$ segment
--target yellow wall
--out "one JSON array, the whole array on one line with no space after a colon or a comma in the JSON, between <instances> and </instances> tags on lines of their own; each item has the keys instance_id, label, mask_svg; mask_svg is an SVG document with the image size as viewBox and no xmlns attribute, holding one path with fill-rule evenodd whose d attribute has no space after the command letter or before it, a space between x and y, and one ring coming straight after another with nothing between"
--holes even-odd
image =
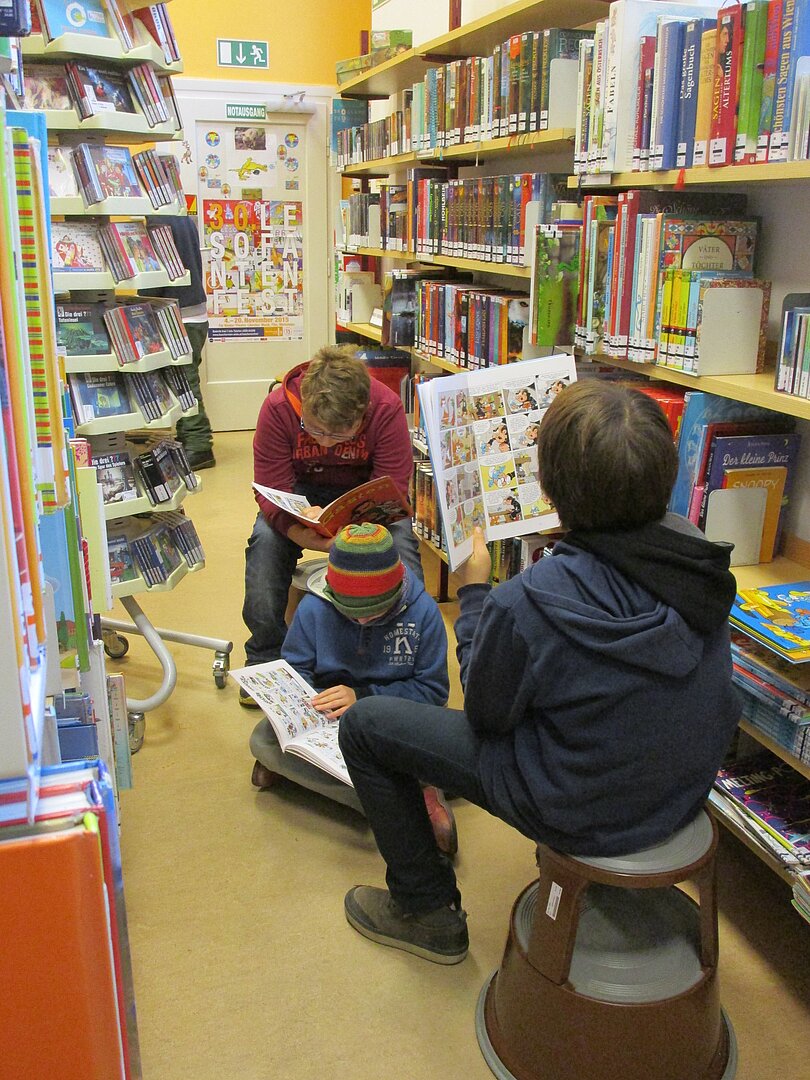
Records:
<instances>
[{"instance_id":1,"label":"yellow wall","mask_svg":"<svg viewBox=\"0 0 810 1080\"><path fill-rule=\"evenodd\" d=\"M184 64L184 74L192 78L238 79L296 84L335 84L335 62L359 54L360 31L371 27L371 0L223 0L172 0L169 10ZM218 37L269 41L269 69L265 71L250 71L218 66L216 62L216 41Z\"/></svg>"}]
</instances>

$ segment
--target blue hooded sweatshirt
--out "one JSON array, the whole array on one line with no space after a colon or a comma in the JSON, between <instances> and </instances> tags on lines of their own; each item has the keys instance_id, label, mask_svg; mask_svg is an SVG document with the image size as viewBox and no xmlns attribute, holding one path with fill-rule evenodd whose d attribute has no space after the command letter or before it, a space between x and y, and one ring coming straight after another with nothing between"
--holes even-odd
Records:
<instances>
[{"instance_id":1,"label":"blue hooded sweatshirt","mask_svg":"<svg viewBox=\"0 0 810 1080\"><path fill-rule=\"evenodd\" d=\"M705 800L741 713L732 687L728 624L727 584L704 573L719 546L672 531L666 518L657 535L657 557L647 564L649 589L569 538L557 543L553 554L496 588L474 584L460 589L461 613L455 627L467 718L482 739L479 763L481 784L492 809L531 838L575 855L623 854L660 842L694 817ZM696 630L672 604L651 593L675 562L673 595L692 595L689 619L713 623Z\"/></svg>"},{"instance_id":2,"label":"blue hooded sweatshirt","mask_svg":"<svg viewBox=\"0 0 810 1080\"><path fill-rule=\"evenodd\" d=\"M376 694L383 694L435 705L445 705L450 694L447 664L447 638L443 620L436 601L426 593L423 584L406 569L401 603L377 621L363 626L344 616L327 600L308 593L298 606L282 647L282 656L310 685L319 690L342 684L352 687L359 698Z\"/></svg>"}]
</instances>

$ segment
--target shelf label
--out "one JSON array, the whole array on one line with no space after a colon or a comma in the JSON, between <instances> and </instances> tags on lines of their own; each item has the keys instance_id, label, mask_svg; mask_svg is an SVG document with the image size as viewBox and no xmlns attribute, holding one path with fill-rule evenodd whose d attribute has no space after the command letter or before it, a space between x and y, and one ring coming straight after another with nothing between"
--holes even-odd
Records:
<instances>
[{"instance_id":1,"label":"shelf label","mask_svg":"<svg viewBox=\"0 0 810 1080\"><path fill-rule=\"evenodd\" d=\"M256 120L265 121L267 117L267 110L265 104L232 104L228 103L226 106L226 119L239 120Z\"/></svg>"},{"instance_id":2,"label":"shelf label","mask_svg":"<svg viewBox=\"0 0 810 1080\"><path fill-rule=\"evenodd\" d=\"M217 65L222 66L261 69L269 69L269 46L267 41L258 41L238 39L217 39Z\"/></svg>"}]
</instances>

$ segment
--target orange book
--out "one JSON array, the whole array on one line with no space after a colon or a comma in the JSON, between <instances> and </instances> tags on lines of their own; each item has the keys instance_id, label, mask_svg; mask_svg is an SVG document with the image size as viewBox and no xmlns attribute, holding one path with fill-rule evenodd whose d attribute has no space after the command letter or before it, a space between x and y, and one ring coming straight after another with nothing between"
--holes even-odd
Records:
<instances>
[{"instance_id":1,"label":"orange book","mask_svg":"<svg viewBox=\"0 0 810 1080\"><path fill-rule=\"evenodd\" d=\"M73 825L57 831L40 831L43 827L33 827L31 834L14 839L4 839L12 830L0 830L0 983L0 1080L58 1077L62 1080L120 1080L124 1074L99 834L86 825Z\"/></svg>"},{"instance_id":2,"label":"orange book","mask_svg":"<svg viewBox=\"0 0 810 1080\"><path fill-rule=\"evenodd\" d=\"M761 468L732 468L725 470L723 488L765 488L767 493L759 562L768 562L772 560L787 473L786 466L770 466Z\"/></svg>"}]
</instances>

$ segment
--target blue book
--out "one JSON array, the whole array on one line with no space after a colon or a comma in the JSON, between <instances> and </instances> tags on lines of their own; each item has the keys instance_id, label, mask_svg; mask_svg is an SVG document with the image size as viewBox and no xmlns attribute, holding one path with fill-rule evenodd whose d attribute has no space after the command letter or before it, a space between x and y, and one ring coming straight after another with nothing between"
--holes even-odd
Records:
<instances>
[{"instance_id":1,"label":"blue book","mask_svg":"<svg viewBox=\"0 0 810 1080\"><path fill-rule=\"evenodd\" d=\"M786 100L789 81L791 48L795 15L799 0L784 0L780 41L774 92L774 99L768 155L768 161L784 160L783 147L786 151L786 142L783 142L785 130L789 133L790 118L786 111Z\"/></svg>"},{"instance_id":2,"label":"blue book","mask_svg":"<svg viewBox=\"0 0 810 1080\"><path fill-rule=\"evenodd\" d=\"M715 421L754 420L758 421L775 420L784 423L784 415L774 411L700 391L688 391L685 396L685 404L678 441L679 468L669 505L670 511L688 517L691 495L702 456L707 425Z\"/></svg>"},{"instance_id":3,"label":"blue book","mask_svg":"<svg viewBox=\"0 0 810 1080\"><path fill-rule=\"evenodd\" d=\"M800 581L744 590L737 593L729 618L732 624L792 662L802 662L810 658L810 581Z\"/></svg>"},{"instance_id":4,"label":"blue book","mask_svg":"<svg viewBox=\"0 0 810 1080\"><path fill-rule=\"evenodd\" d=\"M98 738L95 724L84 724L78 720L65 720L56 722L61 756L63 762L81 759L90 759L98 757Z\"/></svg>"},{"instance_id":5,"label":"blue book","mask_svg":"<svg viewBox=\"0 0 810 1080\"><path fill-rule=\"evenodd\" d=\"M689 166L692 161L697 108L698 84L702 35L716 25L716 19L694 19L685 24L681 74L679 93L675 167L680 168Z\"/></svg>"},{"instance_id":6,"label":"blue book","mask_svg":"<svg viewBox=\"0 0 810 1080\"><path fill-rule=\"evenodd\" d=\"M652 137L656 140L652 146L653 168L657 170L675 168L677 152L677 131L679 111L679 96L684 45L685 22L677 20L661 20L655 79L662 81L660 107L656 115L656 129Z\"/></svg>"},{"instance_id":7,"label":"blue book","mask_svg":"<svg viewBox=\"0 0 810 1080\"><path fill-rule=\"evenodd\" d=\"M792 113L798 62L801 57L810 57L810 0L796 0L793 19L793 28L790 43L790 64L785 95L784 116L782 127L781 160L786 160L789 155Z\"/></svg>"},{"instance_id":8,"label":"blue book","mask_svg":"<svg viewBox=\"0 0 810 1080\"><path fill-rule=\"evenodd\" d=\"M0 37L17 37L31 35L31 9L29 0L7 0L0 7Z\"/></svg>"},{"instance_id":9,"label":"blue book","mask_svg":"<svg viewBox=\"0 0 810 1080\"><path fill-rule=\"evenodd\" d=\"M42 25L48 39L52 40L66 33L72 33L96 37L111 37L107 23L105 10L102 0L82 0L76 3L69 0L41 0Z\"/></svg>"}]
</instances>

